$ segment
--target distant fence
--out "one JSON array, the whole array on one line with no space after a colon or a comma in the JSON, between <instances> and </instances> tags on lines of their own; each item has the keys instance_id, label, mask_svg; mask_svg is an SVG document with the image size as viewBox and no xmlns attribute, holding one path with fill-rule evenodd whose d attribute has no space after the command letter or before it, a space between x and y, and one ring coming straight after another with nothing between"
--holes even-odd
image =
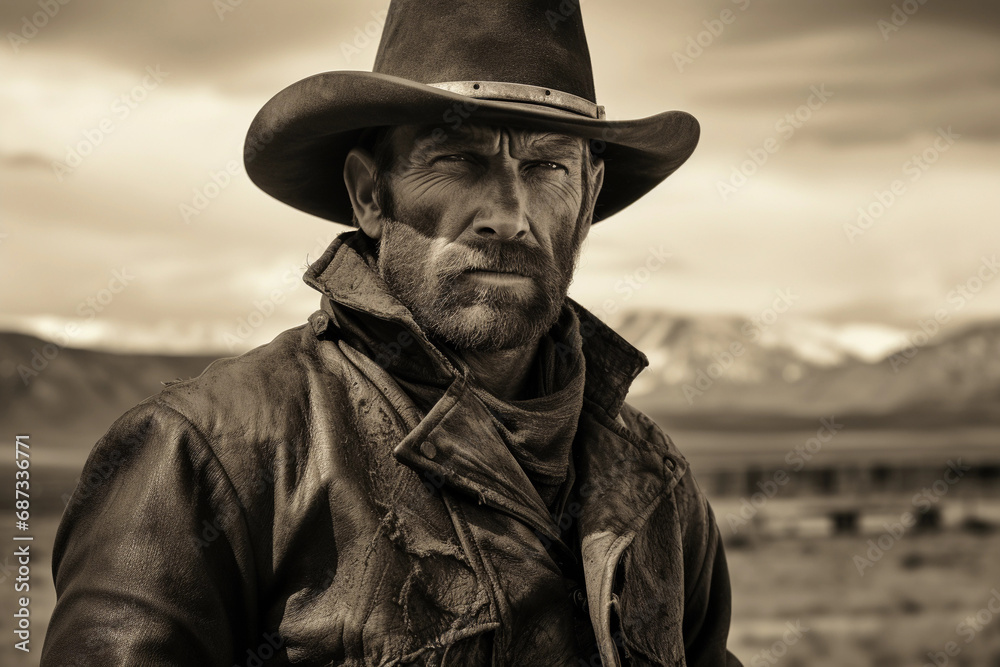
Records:
<instances>
[{"instance_id":1,"label":"distant fence","mask_svg":"<svg viewBox=\"0 0 1000 667\"><path fill-rule=\"evenodd\" d=\"M902 521L915 530L931 530L955 526L1000 528L1000 462L982 461L971 462L956 457L943 465L915 462L910 464L877 462L818 466L790 473L785 468L750 465L742 469L717 469L699 472L698 481L712 500L720 524L729 528L725 533L732 535L862 534L881 530L884 523Z\"/></svg>"}]
</instances>

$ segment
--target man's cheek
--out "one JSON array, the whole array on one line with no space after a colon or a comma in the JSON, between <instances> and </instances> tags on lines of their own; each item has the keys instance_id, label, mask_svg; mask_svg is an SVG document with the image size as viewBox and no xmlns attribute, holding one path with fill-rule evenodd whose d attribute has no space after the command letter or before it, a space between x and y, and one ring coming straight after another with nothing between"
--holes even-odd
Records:
<instances>
[{"instance_id":1,"label":"man's cheek","mask_svg":"<svg viewBox=\"0 0 1000 667\"><path fill-rule=\"evenodd\" d=\"M581 211L579 199L561 199L557 197L548 197L538 199L524 212L530 222L541 246L547 249L553 248L560 244L571 243L578 236L577 231Z\"/></svg>"},{"instance_id":2,"label":"man's cheek","mask_svg":"<svg viewBox=\"0 0 1000 667\"><path fill-rule=\"evenodd\" d=\"M438 236L438 226L439 214L430 208L422 206L406 206L397 201L396 206L397 219L389 223L401 227L401 232L405 232L408 236L428 240Z\"/></svg>"},{"instance_id":3,"label":"man's cheek","mask_svg":"<svg viewBox=\"0 0 1000 667\"><path fill-rule=\"evenodd\" d=\"M466 219L474 209L493 198L490 192L484 188L482 183L447 177L439 174L428 177L415 177L405 181L394 191L393 196L398 220L428 236L448 236L449 230L442 228L446 221Z\"/></svg>"},{"instance_id":4,"label":"man's cheek","mask_svg":"<svg viewBox=\"0 0 1000 667\"><path fill-rule=\"evenodd\" d=\"M559 180L554 179L538 184L532 190L533 209L537 212L548 211L551 216L561 219L568 216L575 219L580 209L583 199L582 182L577 179L564 178Z\"/></svg>"}]
</instances>

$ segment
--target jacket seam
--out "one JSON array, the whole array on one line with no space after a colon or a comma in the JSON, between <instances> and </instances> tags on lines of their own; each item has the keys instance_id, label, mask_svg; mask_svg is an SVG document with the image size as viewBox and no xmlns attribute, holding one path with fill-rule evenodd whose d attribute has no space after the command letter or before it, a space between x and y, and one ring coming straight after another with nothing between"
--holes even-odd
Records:
<instances>
[{"instance_id":1,"label":"jacket seam","mask_svg":"<svg viewBox=\"0 0 1000 667\"><path fill-rule=\"evenodd\" d=\"M625 440L637 448L636 440L646 445L655 451L664 455L664 461L668 460L673 464L672 469L665 465L664 468L669 468L670 474L665 476L666 490L670 491L678 485L685 474L689 472L690 467L686 459L669 436L660 427L641 411L625 403L623 407L627 406L632 412L636 413L633 419L638 419L639 414L650 421L653 427L657 429L668 443L662 446L654 443L648 438L641 435L624 420L624 415L618 414L622 418L621 422L613 422L624 431Z\"/></svg>"},{"instance_id":2,"label":"jacket seam","mask_svg":"<svg viewBox=\"0 0 1000 667\"><path fill-rule=\"evenodd\" d=\"M202 431L183 413L158 397L155 402L159 406L169 411L186 424L197 437L199 443L221 472L228 492L236 501L237 508L242 526L248 542L251 535L243 501L240 496L228 472ZM251 561L250 565L253 569L247 575L254 573L256 565L252 548L246 551ZM251 579L256 581L256 575Z\"/></svg>"}]
</instances>

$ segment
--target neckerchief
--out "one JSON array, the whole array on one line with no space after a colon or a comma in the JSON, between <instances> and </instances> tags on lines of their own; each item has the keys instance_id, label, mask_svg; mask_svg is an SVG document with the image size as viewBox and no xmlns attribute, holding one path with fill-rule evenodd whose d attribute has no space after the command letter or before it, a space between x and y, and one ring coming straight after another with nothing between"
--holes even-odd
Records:
<instances>
[{"instance_id":1,"label":"neckerchief","mask_svg":"<svg viewBox=\"0 0 1000 667\"><path fill-rule=\"evenodd\" d=\"M541 340L535 365L535 396L520 400L502 400L483 389L472 385L477 397L485 404L496 421L496 425L509 449L530 479L547 507L552 511L560 489L569 476L570 454L583 401L585 370L578 319L572 309L566 306L557 322Z\"/></svg>"}]
</instances>

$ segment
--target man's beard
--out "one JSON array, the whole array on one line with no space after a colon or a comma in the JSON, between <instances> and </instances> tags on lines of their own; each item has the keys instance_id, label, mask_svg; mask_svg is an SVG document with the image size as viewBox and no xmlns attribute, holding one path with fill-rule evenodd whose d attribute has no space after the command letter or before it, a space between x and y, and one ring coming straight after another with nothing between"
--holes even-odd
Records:
<instances>
[{"instance_id":1,"label":"man's beard","mask_svg":"<svg viewBox=\"0 0 1000 667\"><path fill-rule=\"evenodd\" d=\"M420 252L427 246L427 238L408 224L392 220L384 220L378 260L379 273L395 296L410 310L416 322L424 332L456 349L496 351L522 347L540 339L556 321L563 306L574 271L581 244L579 228L561 238L554 239L552 258L539 247L518 241L474 240L456 245L438 257L433 267L427 253ZM529 277L532 283L526 293L507 286L482 283L467 274L471 270L484 270L518 274Z\"/></svg>"}]
</instances>

